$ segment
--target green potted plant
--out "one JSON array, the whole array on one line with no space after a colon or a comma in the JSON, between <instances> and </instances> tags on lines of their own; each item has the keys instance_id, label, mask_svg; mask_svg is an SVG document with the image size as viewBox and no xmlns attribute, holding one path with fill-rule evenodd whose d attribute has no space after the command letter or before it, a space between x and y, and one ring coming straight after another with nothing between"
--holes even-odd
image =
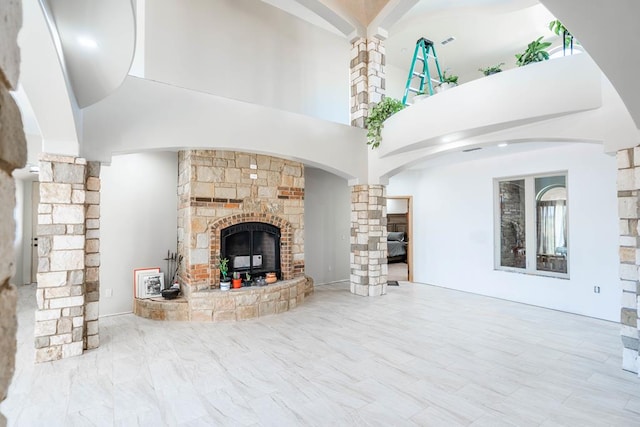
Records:
<instances>
[{"instance_id":1,"label":"green potted plant","mask_svg":"<svg viewBox=\"0 0 640 427\"><path fill-rule=\"evenodd\" d=\"M447 76L447 71L442 72L442 78L440 84L438 84L435 88L435 93L439 93L443 91L454 87L457 86L459 77L456 75L451 75Z\"/></svg>"},{"instance_id":2,"label":"green potted plant","mask_svg":"<svg viewBox=\"0 0 640 427\"><path fill-rule=\"evenodd\" d=\"M566 48L571 48L571 54L573 49L573 43L574 37L567 29L559 20L554 20L549 23L549 29L557 35L563 37L563 51L564 53Z\"/></svg>"},{"instance_id":3,"label":"green potted plant","mask_svg":"<svg viewBox=\"0 0 640 427\"><path fill-rule=\"evenodd\" d=\"M413 98L413 104L414 104L428 98L430 96L429 93L423 92L425 91L421 91L415 94Z\"/></svg>"},{"instance_id":4,"label":"green potted plant","mask_svg":"<svg viewBox=\"0 0 640 427\"><path fill-rule=\"evenodd\" d=\"M520 67L527 65L534 62L539 62L544 61L549 59L549 53L545 50L553 43L549 42L543 42L541 41L543 37L542 36L528 44L526 50L522 53L516 55L516 65Z\"/></svg>"},{"instance_id":5,"label":"green potted plant","mask_svg":"<svg viewBox=\"0 0 640 427\"><path fill-rule=\"evenodd\" d=\"M371 145L372 149L376 148L380 145L381 139L381 133L384 121L394 114L403 109L405 106L402 101L389 97L385 97L382 101L373 107L370 111L370 116L366 119L367 133L367 144Z\"/></svg>"},{"instance_id":6,"label":"green potted plant","mask_svg":"<svg viewBox=\"0 0 640 427\"><path fill-rule=\"evenodd\" d=\"M484 68L480 68L477 70L481 72L486 76L487 76L498 73L502 71L501 67L506 64L502 63L492 66Z\"/></svg>"},{"instance_id":7,"label":"green potted plant","mask_svg":"<svg viewBox=\"0 0 640 427\"><path fill-rule=\"evenodd\" d=\"M569 48L570 50L570 55L572 55L573 51L574 37L560 21L556 19L556 20L549 22L549 29L557 35L563 37L563 55L566 55L566 49Z\"/></svg>"},{"instance_id":8,"label":"green potted plant","mask_svg":"<svg viewBox=\"0 0 640 427\"><path fill-rule=\"evenodd\" d=\"M239 272L235 271L237 272L233 272L232 286L234 289L241 288L242 286L242 280L240 277L240 276Z\"/></svg>"},{"instance_id":9,"label":"green potted plant","mask_svg":"<svg viewBox=\"0 0 640 427\"><path fill-rule=\"evenodd\" d=\"M248 273L245 274L245 279L242 286L246 286L248 287L253 285L253 281L251 279L251 275Z\"/></svg>"},{"instance_id":10,"label":"green potted plant","mask_svg":"<svg viewBox=\"0 0 640 427\"><path fill-rule=\"evenodd\" d=\"M230 280L227 275L228 271L228 261L230 261L226 258L220 258L217 266L219 270L222 277L220 281L220 286L221 290L229 290L230 286Z\"/></svg>"}]
</instances>

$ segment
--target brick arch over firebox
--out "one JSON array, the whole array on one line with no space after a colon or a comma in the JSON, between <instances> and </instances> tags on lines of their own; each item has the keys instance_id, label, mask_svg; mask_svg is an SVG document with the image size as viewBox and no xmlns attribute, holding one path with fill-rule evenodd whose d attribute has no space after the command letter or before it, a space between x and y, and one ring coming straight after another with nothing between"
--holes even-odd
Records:
<instances>
[{"instance_id":1,"label":"brick arch over firebox","mask_svg":"<svg viewBox=\"0 0 640 427\"><path fill-rule=\"evenodd\" d=\"M256 222L269 224L279 228L281 233L280 240L280 249L282 280L288 280L294 278L295 272L293 260L293 238L294 236L292 224L283 218L269 213L240 213L218 219L210 224L210 258L211 272L210 283L219 288L220 273L216 266L220 252L221 242L220 238L221 230L234 225L249 222Z\"/></svg>"}]
</instances>

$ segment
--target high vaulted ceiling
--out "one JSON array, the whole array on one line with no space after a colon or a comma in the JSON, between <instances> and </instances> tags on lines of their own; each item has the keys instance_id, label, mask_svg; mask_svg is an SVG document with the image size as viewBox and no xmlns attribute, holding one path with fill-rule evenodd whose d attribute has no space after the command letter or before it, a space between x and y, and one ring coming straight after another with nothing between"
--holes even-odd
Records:
<instances>
[{"instance_id":1,"label":"high vaulted ceiling","mask_svg":"<svg viewBox=\"0 0 640 427\"><path fill-rule=\"evenodd\" d=\"M322 0L325 4L333 9L338 10L348 16L352 17L364 27L367 27L378 15L384 6L388 4L390 0Z\"/></svg>"},{"instance_id":2,"label":"high vaulted ceiling","mask_svg":"<svg viewBox=\"0 0 640 427\"><path fill-rule=\"evenodd\" d=\"M460 77L460 83L482 77L478 69L505 62L504 69L515 67L515 54L523 51L530 42L541 36L559 46L560 38L548 29L549 22L556 18L537 0L263 0L324 28L330 27L336 32L348 37L381 35L385 39L386 64L408 72L416 41L423 37L434 41L441 67ZM439 42L451 37L455 38L453 42L443 45ZM308 14L301 13L301 6Z\"/></svg>"}]
</instances>

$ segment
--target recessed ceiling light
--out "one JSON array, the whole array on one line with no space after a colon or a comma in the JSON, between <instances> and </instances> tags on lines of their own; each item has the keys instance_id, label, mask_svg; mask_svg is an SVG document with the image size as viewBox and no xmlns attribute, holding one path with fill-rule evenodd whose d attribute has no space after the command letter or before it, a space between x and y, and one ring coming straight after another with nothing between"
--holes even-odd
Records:
<instances>
[{"instance_id":1,"label":"recessed ceiling light","mask_svg":"<svg viewBox=\"0 0 640 427\"><path fill-rule=\"evenodd\" d=\"M508 143L504 142L503 143L499 143L498 146L498 147L503 148L508 146Z\"/></svg>"},{"instance_id":2,"label":"recessed ceiling light","mask_svg":"<svg viewBox=\"0 0 640 427\"><path fill-rule=\"evenodd\" d=\"M96 49L98 46L96 40L90 37L84 36L78 36L76 39L79 45L86 48L91 49Z\"/></svg>"},{"instance_id":3,"label":"recessed ceiling light","mask_svg":"<svg viewBox=\"0 0 640 427\"><path fill-rule=\"evenodd\" d=\"M452 42L456 40L457 39L453 36L451 36L446 39L442 41L441 42L442 45L445 45Z\"/></svg>"}]
</instances>

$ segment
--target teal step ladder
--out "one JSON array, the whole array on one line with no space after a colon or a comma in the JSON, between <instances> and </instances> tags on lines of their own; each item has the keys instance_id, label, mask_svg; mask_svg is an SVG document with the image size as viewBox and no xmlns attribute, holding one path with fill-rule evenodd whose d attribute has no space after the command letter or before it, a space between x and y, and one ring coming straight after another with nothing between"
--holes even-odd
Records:
<instances>
[{"instance_id":1,"label":"teal step ladder","mask_svg":"<svg viewBox=\"0 0 640 427\"><path fill-rule=\"evenodd\" d=\"M420 38L416 43L416 45L410 69L402 102L407 106L407 99L410 92L415 93L425 92L425 84L428 88L429 95L433 95L434 91L432 82L438 83L442 82L442 74L434 46L433 42L425 38ZM429 59L432 59L435 63L438 79L432 79L429 68ZM422 62L422 72L416 71L416 62ZM418 87L412 86L415 78L419 81Z\"/></svg>"}]
</instances>

